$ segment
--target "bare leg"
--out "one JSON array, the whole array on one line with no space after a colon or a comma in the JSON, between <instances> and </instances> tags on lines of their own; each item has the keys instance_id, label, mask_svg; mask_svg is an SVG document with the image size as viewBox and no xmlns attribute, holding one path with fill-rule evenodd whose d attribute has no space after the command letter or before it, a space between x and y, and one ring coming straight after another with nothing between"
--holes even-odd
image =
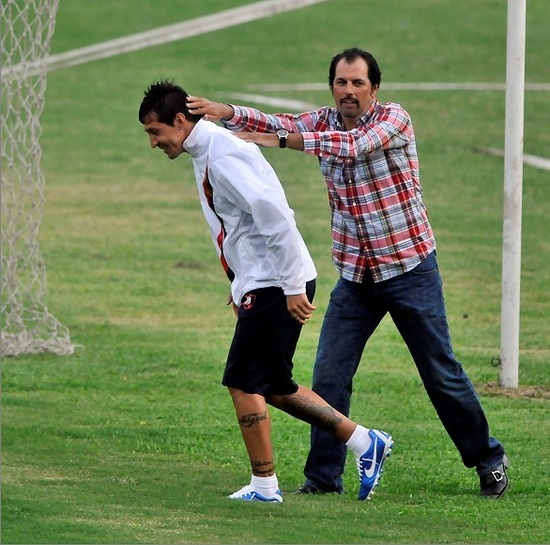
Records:
<instances>
[{"instance_id":1,"label":"bare leg","mask_svg":"<svg viewBox=\"0 0 550 545\"><path fill-rule=\"evenodd\" d=\"M250 394L238 389L229 387L229 391L232 397L241 432L250 460L253 475L263 477L274 476L273 449L271 439L271 423L265 398L258 394Z\"/></svg>"},{"instance_id":2,"label":"bare leg","mask_svg":"<svg viewBox=\"0 0 550 545\"><path fill-rule=\"evenodd\" d=\"M267 401L275 407L299 419L324 430L331 433L343 442L348 441L357 426L356 424L344 415L333 408L317 394L310 389L300 385L298 390L295 394L287 395L274 395L269 397Z\"/></svg>"}]
</instances>

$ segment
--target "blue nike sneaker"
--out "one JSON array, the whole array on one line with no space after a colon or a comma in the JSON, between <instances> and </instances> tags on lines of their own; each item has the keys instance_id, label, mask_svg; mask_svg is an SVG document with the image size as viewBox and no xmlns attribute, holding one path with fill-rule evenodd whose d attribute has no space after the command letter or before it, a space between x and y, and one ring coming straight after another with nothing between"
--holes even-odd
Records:
<instances>
[{"instance_id":1,"label":"blue nike sneaker","mask_svg":"<svg viewBox=\"0 0 550 545\"><path fill-rule=\"evenodd\" d=\"M394 443L391 436L383 431L373 430L369 430L369 434L372 440L371 447L357 459L357 465L360 481L360 487L358 497L359 500L369 500L381 477L383 470L383 465L386 459L391 453Z\"/></svg>"},{"instance_id":2,"label":"blue nike sneaker","mask_svg":"<svg viewBox=\"0 0 550 545\"><path fill-rule=\"evenodd\" d=\"M251 485L247 485L238 491L228 496L228 498L233 499L247 501L256 501L276 503L282 503L283 501L282 493L280 489L272 496L265 496L256 491Z\"/></svg>"}]
</instances>

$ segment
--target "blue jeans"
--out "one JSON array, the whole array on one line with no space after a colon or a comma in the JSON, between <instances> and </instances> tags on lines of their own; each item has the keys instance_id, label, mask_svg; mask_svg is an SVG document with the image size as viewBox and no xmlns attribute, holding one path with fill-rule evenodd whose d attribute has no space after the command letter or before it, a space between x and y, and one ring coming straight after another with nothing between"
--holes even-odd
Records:
<instances>
[{"instance_id":1,"label":"blue jeans","mask_svg":"<svg viewBox=\"0 0 550 545\"><path fill-rule=\"evenodd\" d=\"M389 313L411 353L429 397L440 419L467 467L476 467L480 475L488 473L501 463L504 452L502 445L489 435L488 424L472 383L453 354L446 314L441 280L434 251L413 270L392 279L375 284L370 278L361 283L356 283L340 278L332 291L322 327L313 376L312 389L343 414L349 415L352 382L366 344L386 313ZM342 479L347 451L345 445L328 433L312 426L311 447L304 470L306 483L322 491L343 491Z\"/></svg>"}]
</instances>

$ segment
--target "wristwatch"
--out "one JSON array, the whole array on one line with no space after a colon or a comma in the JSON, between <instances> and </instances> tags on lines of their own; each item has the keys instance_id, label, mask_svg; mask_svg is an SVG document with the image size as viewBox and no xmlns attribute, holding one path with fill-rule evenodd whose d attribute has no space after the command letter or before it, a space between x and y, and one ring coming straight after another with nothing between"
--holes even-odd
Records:
<instances>
[{"instance_id":1,"label":"wristwatch","mask_svg":"<svg viewBox=\"0 0 550 545\"><path fill-rule=\"evenodd\" d=\"M276 132L279 139L279 147L281 148L285 148L287 143L287 138L289 134L289 131L285 129L281 129Z\"/></svg>"}]
</instances>

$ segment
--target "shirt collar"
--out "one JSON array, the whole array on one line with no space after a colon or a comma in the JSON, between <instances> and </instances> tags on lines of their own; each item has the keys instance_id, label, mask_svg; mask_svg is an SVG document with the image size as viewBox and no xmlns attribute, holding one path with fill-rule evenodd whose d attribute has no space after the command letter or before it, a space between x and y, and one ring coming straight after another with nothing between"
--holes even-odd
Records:
<instances>
[{"instance_id":1,"label":"shirt collar","mask_svg":"<svg viewBox=\"0 0 550 545\"><path fill-rule=\"evenodd\" d=\"M208 139L205 136L210 132L209 130L214 124L203 119L200 119L194 126L181 147L192 156L195 156L199 154L203 148L207 146Z\"/></svg>"}]
</instances>

